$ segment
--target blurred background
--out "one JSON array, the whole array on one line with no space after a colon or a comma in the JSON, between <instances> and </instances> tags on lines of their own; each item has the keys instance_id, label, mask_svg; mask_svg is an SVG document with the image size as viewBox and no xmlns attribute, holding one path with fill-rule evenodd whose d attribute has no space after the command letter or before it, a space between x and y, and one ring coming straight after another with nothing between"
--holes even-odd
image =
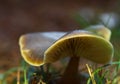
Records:
<instances>
[{"instance_id":1,"label":"blurred background","mask_svg":"<svg viewBox=\"0 0 120 84\"><path fill-rule=\"evenodd\" d=\"M119 29L120 25L119 21L120 19L120 0L1 0L0 3L0 73L3 73L13 67L19 66L22 58L20 52L18 42L19 38L22 34L29 33L37 32L50 31L69 31L77 29L86 27L87 24L92 25L101 24L106 25L113 30L116 29L120 30ZM120 33L119 31L118 35Z\"/></svg>"}]
</instances>

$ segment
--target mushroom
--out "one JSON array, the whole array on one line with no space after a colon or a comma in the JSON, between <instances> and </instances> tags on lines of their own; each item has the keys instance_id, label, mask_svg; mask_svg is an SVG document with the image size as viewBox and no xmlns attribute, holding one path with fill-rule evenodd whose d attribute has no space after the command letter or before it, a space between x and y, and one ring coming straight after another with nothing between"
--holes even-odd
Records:
<instances>
[{"instance_id":1,"label":"mushroom","mask_svg":"<svg viewBox=\"0 0 120 84\"><path fill-rule=\"evenodd\" d=\"M52 63L62 58L69 56L71 58L67 67L64 75L61 82L64 84L64 81L71 84L73 83L78 84L79 79L77 78L79 60L81 57L85 58L97 63L108 63L111 61L113 54L113 47L111 43L109 41L111 32L110 31L110 30L104 27L100 28L102 27L98 26L100 27L96 29L93 27L86 28L85 31L81 30L77 30L70 32L66 34L66 32L48 32L38 33L26 34L21 36L19 42L21 54L25 61L31 65L36 66L40 66L47 63ZM67 81L68 79L70 81ZM67 80L66 79L67 77ZM63 80L64 79L66 80Z\"/></svg>"},{"instance_id":2,"label":"mushroom","mask_svg":"<svg viewBox=\"0 0 120 84\"><path fill-rule=\"evenodd\" d=\"M19 40L20 49L22 56L26 62L30 64L30 65L37 66L43 65L45 63L43 62L44 54L45 50L55 41L65 34L65 32L45 32L41 33L33 33L22 35Z\"/></svg>"},{"instance_id":3,"label":"mushroom","mask_svg":"<svg viewBox=\"0 0 120 84\"><path fill-rule=\"evenodd\" d=\"M62 78L60 82L60 84L79 84L78 73L78 68L80 57L85 58L92 61L96 63L103 64L111 62L113 55L113 47L109 40L106 40L106 36L104 39L101 35L97 35L96 33L88 31L80 30L76 30L69 33L68 33L59 39L54 43L45 51L44 56L44 62L47 63L52 63L58 60L66 57L70 57L70 60L66 69Z\"/></svg>"}]
</instances>

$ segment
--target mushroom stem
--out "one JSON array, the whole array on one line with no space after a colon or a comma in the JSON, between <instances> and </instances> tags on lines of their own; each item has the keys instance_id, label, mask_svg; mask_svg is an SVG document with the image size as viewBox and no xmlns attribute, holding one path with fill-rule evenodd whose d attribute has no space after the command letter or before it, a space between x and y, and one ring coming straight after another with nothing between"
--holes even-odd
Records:
<instances>
[{"instance_id":1,"label":"mushroom stem","mask_svg":"<svg viewBox=\"0 0 120 84\"><path fill-rule=\"evenodd\" d=\"M67 67L62 78L59 83L60 84L80 84L79 81L80 83L79 79L80 80L78 77L78 69L79 61L80 57L71 57Z\"/></svg>"}]
</instances>

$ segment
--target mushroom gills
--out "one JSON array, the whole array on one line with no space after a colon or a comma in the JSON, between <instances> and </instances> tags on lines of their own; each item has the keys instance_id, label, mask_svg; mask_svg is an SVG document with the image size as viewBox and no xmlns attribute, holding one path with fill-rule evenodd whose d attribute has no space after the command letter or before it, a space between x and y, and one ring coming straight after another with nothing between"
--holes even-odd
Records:
<instances>
[{"instance_id":1,"label":"mushroom gills","mask_svg":"<svg viewBox=\"0 0 120 84\"><path fill-rule=\"evenodd\" d=\"M79 57L83 57L90 60L94 62L101 63L106 63L110 62L111 58L112 60L113 51L113 47L111 43L103 38L103 37L90 33L92 32L84 31L74 31L76 32L72 32L64 36L58 40L51 46L45 51L45 60L44 58L45 63L51 63L56 61L64 57L70 56L70 57L74 56Z\"/></svg>"}]
</instances>

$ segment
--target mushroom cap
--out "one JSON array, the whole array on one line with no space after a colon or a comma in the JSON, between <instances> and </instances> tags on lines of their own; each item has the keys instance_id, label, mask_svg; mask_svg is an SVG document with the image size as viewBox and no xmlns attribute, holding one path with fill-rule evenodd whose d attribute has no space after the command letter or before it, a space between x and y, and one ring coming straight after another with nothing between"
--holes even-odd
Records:
<instances>
[{"instance_id":1,"label":"mushroom cap","mask_svg":"<svg viewBox=\"0 0 120 84\"><path fill-rule=\"evenodd\" d=\"M40 65L44 64L43 59L44 57L44 53L47 48L51 45L58 39L66 33L64 32L44 32L42 33L33 33L22 35L19 40L20 49L22 56L26 62L30 64L31 65L36 66L40 66Z\"/></svg>"},{"instance_id":2,"label":"mushroom cap","mask_svg":"<svg viewBox=\"0 0 120 84\"><path fill-rule=\"evenodd\" d=\"M74 56L79 57L83 57L97 63L100 63L101 64L110 62L113 56L113 47L111 43L109 41L98 35L94 34L91 32L79 30L78 30L71 32L65 35L61 38L59 39L51 46L45 51L45 55L44 62L47 63L51 63L56 61L60 59L68 56L70 57Z\"/></svg>"},{"instance_id":3,"label":"mushroom cap","mask_svg":"<svg viewBox=\"0 0 120 84\"><path fill-rule=\"evenodd\" d=\"M86 31L90 31L100 36L101 36L107 40L110 40L111 34L111 33L110 29L109 29L102 25L92 25L94 26L90 26L84 29L88 30Z\"/></svg>"}]
</instances>

